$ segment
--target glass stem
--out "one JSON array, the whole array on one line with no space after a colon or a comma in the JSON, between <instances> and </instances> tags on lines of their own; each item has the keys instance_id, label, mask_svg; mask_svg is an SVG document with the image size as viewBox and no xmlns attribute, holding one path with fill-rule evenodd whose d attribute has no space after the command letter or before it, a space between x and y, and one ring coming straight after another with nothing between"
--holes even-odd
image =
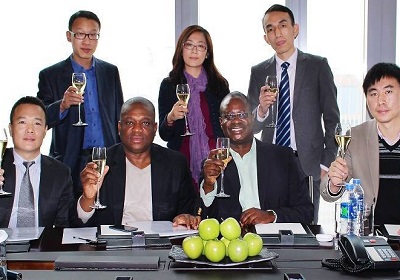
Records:
<instances>
[{"instance_id":1,"label":"glass stem","mask_svg":"<svg viewBox=\"0 0 400 280\"><path fill-rule=\"evenodd\" d=\"M221 173L221 189L220 193L224 193L224 170L222 170Z\"/></svg>"},{"instance_id":2,"label":"glass stem","mask_svg":"<svg viewBox=\"0 0 400 280\"><path fill-rule=\"evenodd\" d=\"M99 193L99 182L97 183L97 187L96 200L95 205L100 204Z\"/></svg>"},{"instance_id":3,"label":"glass stem","mask_svg":"<svg viewBox=\"0 0 400 280\"><path fill-rule=\"evenodd\" d=\"M81 110L80 109L81 103L78 104L78 109L79 123L81 122Z\"/></svg>"},{"instance_id":4,"label":"glass stem","mask_svg":"<svg viewBox=\"0 0 400 280\"><path fill-rule=\"evenodd\" d=\"M184 115L185 119L185 132L188 132L189 131L187 118L186 114Z\"/></svg>"}]
</instances>

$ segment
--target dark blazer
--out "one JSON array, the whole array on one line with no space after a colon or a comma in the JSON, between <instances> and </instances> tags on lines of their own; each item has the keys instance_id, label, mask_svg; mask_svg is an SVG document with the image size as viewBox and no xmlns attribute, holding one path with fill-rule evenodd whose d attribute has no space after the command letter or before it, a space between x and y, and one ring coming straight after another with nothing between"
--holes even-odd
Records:
<instances>
[{"instance_id":1,"label":"dark blazer","mask_svg":"<svg viewBox=\"0 0 400 280\"><path fill-rule=\"evenodd\" d=\"M333 75L326 58L304 53L299 50L298 53L293 101L292 116L294 123L297 150L301 166L304 172L308 175L312 175L315 180L320 180L321 171L320 164L329 167L331 162L335 159L335 155L337 150L334 138L334 132L336 123L340 122L340 116L337 101L337 91L334 81ZM267 75L276 75L276 63L275 56L253 67L252 66L248 94L248 96L251 102L252 110L259 105L259 94L261 86L265 85L265 79ZM255 121L255 133L262 131L261 141L265 142L272 143L274 130L265 126L271 122L270 115L263 123ZM323 120L324 128L321 123L321 116Z\"/></svg>"},{"instance_id":2,"label":"dark blazer","mask_svg":"<svg viewBox=\"0 0 400 280\"><path fill-rule=\"evenodd\" d=\"M78 118L78 106L71 106L66 117L60 121L60 105L65 91L71 84L71 77L73 70L70 58L69 56L67 59L40 71L37 96L45 103L47 111L47 121L49 129L52 128L52 140L49 155L67 164L71 169L73 174L81 172L74 167L79 164L78 160L81 152L84 134L84 127L78 127L71 125L77 122ZM110 63L94 58L98 95L98 99L104 137L104 143L106 147L111 146L119 142L118 129L118 124L121 107L123 103L123 95L118 68ZM84 121L84 106L81 106L81 111ZM77 179L74 178L75 185Z\"/></svg>"},{"instance_id":3,"label":"dark blazer","mask_svg":"<svg viewBox=\"0 0 400 280\"><path fill-rule=\"evenodd\" d=\"M41 169L39 191L39 226L48 227L56 226L57 227L69 227L69 212L73 203L72 180L69 167L62 163L42 154L41 159ZM10 217L14 201L16 173L14 164L13 149L10 148L6 150L2 166L5 171L4 174L5 179L4 184L4 190L12 193L12 196L0 197L0 227L8 227Z\"/></svg>"},{"instance_id":4,"label":"dark blazer","mask_svg":"<svg viewBox=\"0 0 400 280\"><path fill-rule=\"evenodd\" d=\"M151 151L151 171L152 193L153 220L160 221L164 220L171 221L178 215L184 213L195 214L199 205L198 197L193 186L190 171L185 158L181 153L162 147L156 144L152 144ZM124 148L122 144L117 144L107 150L107 165L109 165L109 171L105 177L103 184L100 191L100 201L108 207L103 210L96 210L94 214L84 226L91 226L105 224L120 224L122 220L125 194L126 165Z\"/></svg>"},{"instance_id":5,"label":"dark blazer","mask_svg":"<svg viewBox=\"0 0 400 280\"><path fill-rule=\"evenodd\" d=\"M258 190L261 210L274 210L277 215L277 222L296 222L309 224L313 219L313 205L308 194L304 173L300 169L290 148L264 143L256 140L257 162ZM214 217L220 221L229 217L233 217L239 220L243 211L239 202L240 183L237 168L233 159L227 166L225 170L224 182L225 192L231 195L229 198L214 198L213 202L208 208L203 205L203 217ZM220 190L220 177L218 183L218 193Z\"/></svg>"},{"instance_id":6,"label":"dark blazer","mask_svg":"<svg viewBox=\"0 0 400 280\"><path fill-rule=\"evenodd\" d=\"M168 147L174 150L179 150L182 143L182 138L181 136L184 132L185 124L184 119L177 120L173 126L168 126L167 123L166 118L173 106L177 102L176 89L176 83L173 83L170 78L166 78L161 82L158 100L159 120L159 134L162 139L167 142ZM229 92L228 88L221 94L217 95L206 88L205 93L204 92L208 105L210 118L212 123L213 132L215 137L223 137L223 133L220 126L219 117L219 107L222 100ZM185 83L186 79L182 82Z\"/></svg>"}]
</instances>

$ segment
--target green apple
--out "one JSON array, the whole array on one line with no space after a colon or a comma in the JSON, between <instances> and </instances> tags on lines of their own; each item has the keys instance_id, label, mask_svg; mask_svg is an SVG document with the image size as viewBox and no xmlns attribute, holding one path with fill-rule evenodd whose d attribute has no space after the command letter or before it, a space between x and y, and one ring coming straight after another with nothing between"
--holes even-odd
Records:
<instances>
[{"instance_id":1,"label":"green apple","mask_svg":"<svg viewBox=\"0 0 400 280\"><path fill-rule=\"evenodd\" d=\"M205 247L205 255L208 260L212 262L219 262L223 259L224 259L226 252L226 248L223 242L219 240L208 240Z\"/></svg>"},{"instance_id":2,"label":"green apple","mask_svg":"<svg viewBox=\"0 0 400 280\"><path fill-rule=\"evenodd\" d=\"M228 248L230 241L231 240L226 239L228 238L222 237L220 240L225 244L226 248L226 256L228 256Z\"/></svg>"},{"instance_id":3,"label":"green apple","mask_svg":"<svg viewBox=\"0 0 400 280\"><path fill-rule=\"evenodd\" d=\"M238 221L234 218L232 217L230 217L226 219L220 224L220 231L222 236L229 240L232 240L240 237L241 235L241 228Z\"/></svg>"},{"instance_id":4,"label":"green apple","mask_svg":"<svg viewBox=\"0 0 400 280\"><path fill-rule=\"evenodd\" d=\"M243 237L243 240L247 243L249 251L248 255L250 256L254 256L258 255L261 251L263 247L263 241L261 237L258 234L249 232Z\"/></svg>"},{"instance_id":5,"label":"green apple","mask_svg":"<svg viewBox=\"0 0 400 280\"><path fill-rule=\"evenodd\" d=\"M202 254L203 248L203 241L201 237L196 235L197 236L191 236L185 237L182 243L182 247L185 254L191 259L196 259Z\"/></svg>"},{"instance_id":6,"label":"green apple","mask_svg":"<svg viewBox=\"0 0 400 280\"><path fill-rule=\"evenodd\" d=\"M229 257L232 262L241 262L247 259L248 255L248 246L246 242L244 240L240 239L235 239L230 241L228 248L228 253Z\"/></svg>"},{"instance_id":7,"label":"green apple","mask_svg":"<svg viewBox=\"0 0 400 280\"><path fill-rule=\"evenodd\" d=\"M218 238L220 231L219 233L219 228L220 226L218 220L214 218L208 218L210 219L205 219L201 221L198 227L198 231L200 236L203 240L212 240Z\"/></svg>"}]
</instances>

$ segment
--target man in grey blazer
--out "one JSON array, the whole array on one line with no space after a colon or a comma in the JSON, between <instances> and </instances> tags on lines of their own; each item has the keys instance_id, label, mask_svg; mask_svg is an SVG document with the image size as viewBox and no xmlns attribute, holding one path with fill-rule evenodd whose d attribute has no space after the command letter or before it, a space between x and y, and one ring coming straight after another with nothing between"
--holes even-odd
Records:
<instances>
[{"instance_id":1,"label":"man in grey blazer","mask_svg":"<svg viewBox=\"0 0 400 280\"><path fill-rule=\"evenodd\" d=\"M120 111L123 101L123 95L118 68L114 65L99 59L93 56L100 38L100 21L96 15L89 11L78 11L71 16L66 34L67 41L71 43L73 51L72 55L65 60L44 69L40 71L37 96L45 103L47 111L48 125L52 130L52 139L50 151L51 156L65 163L70 167L74 184L74 197L79 197L82 193L79 176L86 163L87 156L90 155L93 147L108 147L119 142L117 127ZM73 72L81 72L86 74L87 81L83 96L77 94L77 89L71 85L71 77ZM78 120L78 106L81 102L81 119L89 125L86 126L73 126Z\"/></svg>"},{"instance_id":2,"label":"man in grey blazer","mask_svg":"<svg viewBox=\"0 0 400 280\"><path fill-rule=\"evenodd\" d=\"M294 41L299 32L299 26L295 22L292 11L283 5L273 5L266 12L263 19L263 27L265 32L264 39L276 52L273 57L252 67L249 85L248 95L256 121L254 127L254 133L262 132L261 137L262 142L275 143L276 135L276 129L267 126L271 123L270 105L276 102L277 97L270 92L265 84L266 76L271 75L281 76L282 70L281 65L285 62L289 63L288 71L290 95L290 109L291 113L290 124L290 145L302 169L307 176L313 176L314 184L313 192L314 214L314 222L316 223L318 219L319 199L320 195L319 190L320 178L325 173L331 161L335 159L336 147L334 139L334 130L336 123L340 122L339 111L337 103L337 92L332 73L326 58L304 53L297 49L294 45ZM278 111L274 116L280 116ZM276 112L277 106L273 106Z\"/></svg>"},{"instance_id":3,"label":"man in grey blazer","mask_svg":"<svg viewBox=\"0 0 400 280\"><path fill-rule=\"evenodd\" d=\"M349 181L353 178L361 179L361 184L364 190L364 199L367 204L375 203L375 224L400 224L400 207L398 201L400 194L399 186L400 178L400 69L397 65L390 63L378 63L369 70L363 82L363 87L369 111L374 119L370 120L351 129L352 138L344 159L339 157L331 164L327 175L322 178L320 187L323 199L330 202L338 200L345 189L339 186L342 180Z\"/></svg>"},{"instance_id":4,"label":"man in grey blazer","mask_svg":"<svg viewBox=\"0 0 400 280\"><path fill-rule=\"evenodd\" d=\"M3 189L11 194L7 196L0 196L0 227L11 228L31 226L55 227L68 227L70 210L73 204L72 181L70 170L68 166L50 157L40 154L40 148L47 131L45 106L37 97L26 96L20 99L15 103L11 111L9 129L15 147L6 149L0 171L0 184L3 184ZM30 200L22 194L30 187L22 183L26 169L24 162L34 162L29 168L33 204L28 207L24 206L23 200ZM25 222L20 224L21 217L25 217ZM24 208L29 210L24 212L20 210Z\"/></svg>"}]
</instances>

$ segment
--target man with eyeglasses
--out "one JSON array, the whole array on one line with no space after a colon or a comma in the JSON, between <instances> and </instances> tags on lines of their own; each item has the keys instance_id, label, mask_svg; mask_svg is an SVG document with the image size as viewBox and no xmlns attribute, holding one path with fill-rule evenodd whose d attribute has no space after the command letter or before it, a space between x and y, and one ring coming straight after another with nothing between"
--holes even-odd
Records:
<instances>
[{"instance_id":1,"label":"man with eyeglasses","mask_svg":"<svg viewBox=\"0 0 400 280\"><path fill-rule=\"evenodd\" d=\"M71 169L74 186L74 197L79 197L82 191L79 176L93 147L107 147L120 142L117 129L120 110L123 103L123 96L118 67L94 57L100 35L101 24L99 18L93 12L81 10L70 16L68 30L66 34L67 41L71 43L73 52L67 59L42 70L39 74L38 92L37 96L46 104L48 128L53 128L50 155L55 158L67 164ZM71 85L71 79L72 73L86 73L86 85L83 96L77 93L77 88ZM82 121L88 126L73 126L79 119L78 111L80 107ZM77 106L82 102L82 106Z\"/></svg>"},{"instance_id":2,"label":"man with eyeglasses","mask_svg":"<svg viewBox=\"0 0 400 280\"><path fill-rule=\"evenodd\" d=\"M203 166L203 178L200 185L200 194L203 204L202 217L213 217L221 220L231 217L236 218L244 227L262 223L285 222L295 222L309 224L313 218L313 205L307 191L307 187L304 174L295 160L292 150L286 147L261 142L255 139L253 131L254 122L249 101L245 95L239 92L232 92L223 99L220 108L220 123L225 136L230 138L230 153L232 157L229 163L225 165L223 161L216 158L217 150L211 151ZM225 198L221 198L214 196L220 192L221 169L224 169L224 191L231 196Z\"/></svg>"}]
</instances>

